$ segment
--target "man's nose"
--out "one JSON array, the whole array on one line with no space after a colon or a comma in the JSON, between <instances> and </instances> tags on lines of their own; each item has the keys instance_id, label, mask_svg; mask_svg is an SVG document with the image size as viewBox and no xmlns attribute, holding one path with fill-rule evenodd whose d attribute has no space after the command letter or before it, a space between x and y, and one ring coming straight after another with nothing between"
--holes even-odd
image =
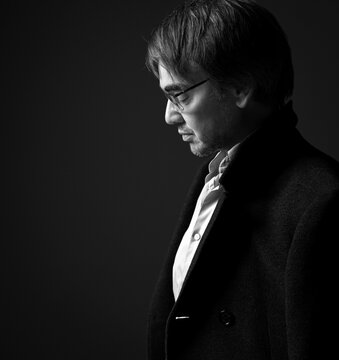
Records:
<instances>
[{"instance_id":1,"label":"man's nose","mask_svg":"<svg viewBox=\"0 0 339 360\"><path fill-rule=\"evenodd\" d=\"M175 105L169 100L167 102L165 114L165 120L168 125L174 125L179 124L184 122L184 120L180 113L177 109Z\"/></svg>"}]
</instances>

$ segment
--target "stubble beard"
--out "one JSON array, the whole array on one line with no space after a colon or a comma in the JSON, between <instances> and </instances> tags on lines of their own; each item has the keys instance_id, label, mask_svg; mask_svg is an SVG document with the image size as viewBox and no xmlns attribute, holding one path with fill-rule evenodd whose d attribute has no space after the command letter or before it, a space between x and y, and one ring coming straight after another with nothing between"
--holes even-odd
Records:
<instances>
[{"instance_id":1,"label":"stubble beard","mask_svg":"<svg viewBox=\"0 0 339 360\"><path fill-rule=\"evenodd\" d=\"M193 155L197 156L202 158L207 157L213 154L219 150L219 148L218 146L214 146L204 143L190 143L190 149Z\"/></svg>"}]
</instances>

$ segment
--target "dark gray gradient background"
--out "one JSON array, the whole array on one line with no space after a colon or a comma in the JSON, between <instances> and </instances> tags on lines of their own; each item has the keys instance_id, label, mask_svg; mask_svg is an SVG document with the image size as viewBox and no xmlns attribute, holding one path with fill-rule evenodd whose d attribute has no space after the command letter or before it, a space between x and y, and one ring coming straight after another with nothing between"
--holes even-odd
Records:
<instances>
[{"instance_id":1,"label":"dark gray gradient background","mask_svg":"<svg viewBox=\"0 0 339 360\"><path fill-rule=\"evenodd\" d=\"M1 10L2 34L2 121L2 179L3 233L1 243L1 311L2 343L0 350L2 359L95 359L142 360L146 358L146 324L148 304L183 199L193 175L201 160L193 157L174 129L168 128L163 119L165 102L156 81L144 66L146 41L152 29L179 1L153 1L47 1L41 4L8 2ZM339 2L335 0L311 1L279 0L261 0L277 17L288 35L292 49L296 75L294 103L300 119L298 126L308 140L339 160L338 125Z\"/></svg>"}]
</instances>

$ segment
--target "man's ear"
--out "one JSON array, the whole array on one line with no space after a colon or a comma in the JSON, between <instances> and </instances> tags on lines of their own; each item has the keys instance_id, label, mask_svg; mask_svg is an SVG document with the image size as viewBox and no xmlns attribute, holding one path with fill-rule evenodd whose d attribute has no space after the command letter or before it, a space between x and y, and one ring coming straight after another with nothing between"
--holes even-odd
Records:
<instances>
[{"instance_id":1,"label":"man's ear","mask_svg":"<svg viewBox=\"0 0 339 360\"><path fill-rule=\"evenodd\" d=\"M249 87L245 87L247 88L235 89L234 90L234 94L236 98L236 104L240 109L244 109L248 104L253 94L253 88Z\"/></svg>"}]
</instances>

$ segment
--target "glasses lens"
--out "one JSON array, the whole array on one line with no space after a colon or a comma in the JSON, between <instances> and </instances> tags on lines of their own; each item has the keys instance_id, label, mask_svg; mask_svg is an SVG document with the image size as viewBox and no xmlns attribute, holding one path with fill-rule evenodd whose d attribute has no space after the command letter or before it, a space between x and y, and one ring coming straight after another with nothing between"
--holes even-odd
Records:
<instances>
[{"instance_id":1,"label":"glasses lens","mask_svg":"<svg viewBox=\"0 0 339 360\"><path fill-rule=\"evenodd\" d=\"M181 111L185 110L184 109L179 100L175 97L171 95L167 94L165 94L165 97L175 106L177 110L181 112Z\"/></svg>"},{"instance_id":2,"label":"glasses lens","mask_svg":"<svg viewBox=\"0 0 339 360\"><path fill-rule=\"evenodd\" d=\"M179 112L180 110L180 112L184 110L184 107L183 106L177 98L176 100L176 104L175 104L178 110Z\"/></svg>"}]
</instances>

